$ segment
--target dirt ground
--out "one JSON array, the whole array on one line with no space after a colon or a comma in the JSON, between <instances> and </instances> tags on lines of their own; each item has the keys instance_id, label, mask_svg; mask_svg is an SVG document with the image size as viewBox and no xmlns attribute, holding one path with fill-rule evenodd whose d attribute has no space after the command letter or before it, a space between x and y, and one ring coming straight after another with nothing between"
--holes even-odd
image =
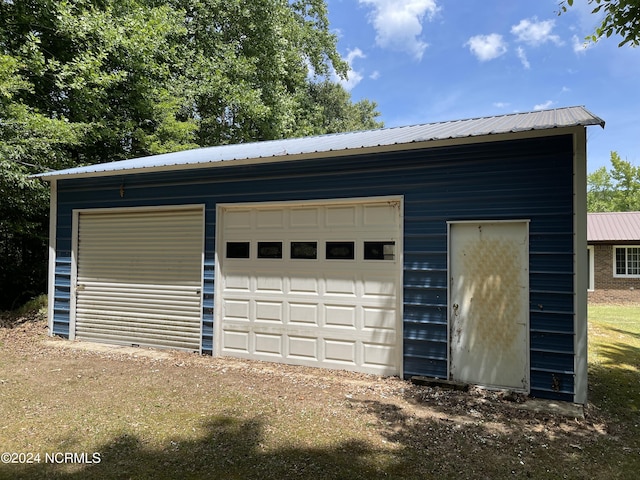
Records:
<instances>
[{"instance_id":1,"label":"dirt ground","mask_svg":"<svg viewBox=\"0 0 640 480\"><path fill-rule=\"evenodd\" d=\"M33 317L11 325L0 325L0 451L64 449L65 429L95 434L95 447L115 453L118 442L112 439L119 428L137 437L140 450L135 454L153 456L150 452L170 452L172 445L189 441L193 448L199 428L194 419L223 409L227 416L260 423L260 440L256 440L249 461L266 464L264 451L295 455L282 445L296 443L296 456L304 446L308 469L317 464L331 478L358 478L349 469L356 465L366 478L386 478L394 472L396 478L427 478L457 474L458 478L497 478L519 476L526 478L612 478L618 464L639 459L636 446L627 447L617 434L618 427L591 404L586 407L531 400L521 396L473 388L468 392L418 385L396 378L384 378L354 373L223 358L214 358L181 352L107 346L48 337L46 323ZM174 418L154 417L154 432L149 431L151 404L166 405L173 415L183 415L182 424L174 423ZM122 469L132 468L130 478L147 478L132 465L133 457L120 452ZM120 409L123 401L132 404L117 415L125 420L111 425L100 415ZM20 471L26 476L50 470L11 470L14 465L0 465L0 478ZM232 459L239 478L254 476ZM60 412L68 410L76 417L93 419L80 424ZM215 473L210 465L192 465L196 472ZM281 470L273 478L297 478L288 470ZM212 441L210 436L196 447L205 450ZM172 410L180 392L181 410ZM227 454L236 456L235 445L229 445ZM181 466L175 466L167 475L179 473ZM85 475L98 472L95 468L80 472ZM336 468L349 474L334 476ZM341 457L347 449L354 449L346 458ZM100 431L94 423L104 424Z\"/></svg>"},{"instance_id":2,"label":"dirt ground","mask_svg":"<svg viewBox=\"0 0 640 480\"><path fill-rule=\"evenodd\" d=\"M504 410L509 416L521 414L528 418L530 412L554 415L561 417L585 420L585 406L566 403L532 399L512 392L489 390L471 387L470 391L456 391L445 385L438 387L423 386L394 377L382 377L337 370L329 370L231 358L203 356L182 351L120 346L80 341L70 341L61 338L48 336L48 328L41 318L25 318L12 328L0 328L0 340L3 352L13 351L26 357L41 358L50 358L54 364L57 358L80 360L93 363L95 359L118 359L119 369L123 377L134 376L141 364L151 363L160 367L170 364L174 366L211 369L224 373L230 383L238 385L249 382L261 385L262 394L278 397L283 393L280 382L264 382L264 378L281 377L290 379L294 385L299 385L298 402L316 396L307 394L319 390L324 394L335 397L352 397L354 392L375 398L384 398L416 415L437 418L443 418L455 413L465 414L467 405L480 404L496 410ZM439 408L448 411L438 413L426 407L429 400L435 400ZM37 369L45 375L44 369Z\"/></svg>"}]
</instances>

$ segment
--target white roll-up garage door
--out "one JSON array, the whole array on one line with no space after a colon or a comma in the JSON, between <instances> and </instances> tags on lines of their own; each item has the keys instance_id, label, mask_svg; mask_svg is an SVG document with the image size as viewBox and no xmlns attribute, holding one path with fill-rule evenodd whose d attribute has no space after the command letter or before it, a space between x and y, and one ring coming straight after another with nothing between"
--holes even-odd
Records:
<instances>
[{"instance_id":1,"label":"white roll-up garage door","mask_svg":"<svg viewBox=\"0 0 640 480\"><path fill-rule=\"evenodd\" d=\"M142 208L119 210L93 210L76 212L77 237L76 248L77 269L75 295L75 338L119 344L199 350L201 341L201 301L204 223L202 207L160 209Z\"/></svg>"},{"instance_id":2,"label":"white roll-up garage door","mask_svg":"<svg viewBox=\"0 0 640 480\"><path fill-rule=\"evenodd\" d=\"M298 204L238 205L219 206L218 215L218 275L216 314L218 319L217 344L218 352L224 355L302 365L344 369L368 373L391 375L401 373L401 319L400 310L402 231L400 198L299 203Z\"/></svg>"}]
</instances>

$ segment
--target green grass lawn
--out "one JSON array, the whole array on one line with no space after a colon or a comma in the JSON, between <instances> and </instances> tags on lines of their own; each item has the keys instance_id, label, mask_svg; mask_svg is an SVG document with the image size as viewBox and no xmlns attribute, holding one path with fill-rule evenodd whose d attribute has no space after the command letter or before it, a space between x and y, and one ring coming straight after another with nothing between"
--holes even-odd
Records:
<instances>
[{"instance_id":1,"label":"green grass lawn","mask_svg":"<svg viewBox=\"0 0 640 480\"><path fill-rule=\"evenodd\" d=\"M594 305L589 307L589 364L591 401L600 408L623 421L639 422L638 413L640 409L640 306Z\"/></svg>"},{"instance_id":2,"label":"green grass lawn","mask_svg":"<svg viewBox=\"0 0 640 480\"><path fill-rule=\"evenodd\" d=\"M615 478L638 478L640 467L640 306L600 305L589 305L589 401L592 414L602 416L607 424L607 440L599 444L590 455L599 456L611 463Z\"/></svg>"}]
</instances>

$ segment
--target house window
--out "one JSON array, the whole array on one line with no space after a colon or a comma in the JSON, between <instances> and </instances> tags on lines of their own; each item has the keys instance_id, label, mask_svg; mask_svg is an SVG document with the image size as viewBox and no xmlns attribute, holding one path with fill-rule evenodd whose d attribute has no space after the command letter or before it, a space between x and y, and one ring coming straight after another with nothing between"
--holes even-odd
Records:
<instances>
[{"instance_id":1,"label":"house window","mask_svg":"<svg viewBox=\"0 0 640 480\"><path fill-rule=\"evenodd\" d=\"M588 275L588 291L594 291L594 277L595 279L594 270L594 246L590 244L587 248L587 262L588 269L587 267Z\"/></svg>"},{"instance_id":2,"label":"house window","mask_svg":"<svg viewBox=\"0 0 640 480\"><path fill-rule=\"evenodd\" d=\"M640 277L640 247L636 246L630 247L614 247L614 277Z\"/></svg>"}]
</instances>

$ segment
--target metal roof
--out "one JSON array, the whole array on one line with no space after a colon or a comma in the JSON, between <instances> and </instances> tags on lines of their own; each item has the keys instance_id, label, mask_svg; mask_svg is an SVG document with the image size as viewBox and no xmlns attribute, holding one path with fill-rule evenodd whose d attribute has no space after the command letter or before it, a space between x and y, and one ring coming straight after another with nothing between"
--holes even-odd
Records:
<instances>
[{"instance_id":1,"label":"metal roof","mask_svg":"<svg viewBox=\"0 0 640 480\"><path fill-rule=\"evenodd\" d=\"M74 168L34 175L46 179L74 176L110 175L128 173L145 169L168 170L198 165L203 166L217 162L248 160L278 161L295 155L318 156L332 152L340 152L344 154L355 154L359 149L396 146L440 140L455 139L510 133L578 126L599 125L604 127L605 122L581 106L574 106L555 109L416 125L298 138L247 143L209 147Z\"/></svg>"},{"instance_id":2,"label":"metal roof","mask_svg":"<svg viewBox=\"0 0 640 480\"><path fill-rule=\"evenodd\" d=\"M640 242L640 212L610 212L606 213L589 213L587 223L587 242L593 242L635 241Z\"/></svg>"}]
</instances>

